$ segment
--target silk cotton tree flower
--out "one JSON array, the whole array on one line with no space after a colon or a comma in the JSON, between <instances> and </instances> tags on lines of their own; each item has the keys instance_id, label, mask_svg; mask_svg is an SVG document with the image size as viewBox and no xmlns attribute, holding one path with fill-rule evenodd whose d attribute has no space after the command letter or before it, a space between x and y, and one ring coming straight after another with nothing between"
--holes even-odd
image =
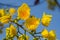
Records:
<instances>
[{"instance_id":1,"label":"silk cotton tree flower","mask_svg":"<svg viewBox=\"0 0 60 40\"><path fill-rule=\"evenodd\" d=\"M20 35L18 38L18 40L26 40L24 39L29 40L29 36L25 35Z\"/></svg>"},{"instance_id":2,"label":"silk cotton tree flower","mask_svg":"<svg viewBox=\"0 0 60 40\"><path fill-rule=\"evenodd\" d=\"M35 31L40 23L40 18L37 18L33 16L29 18L25 21L24 25L28 30Z\"/></svg>"},{"instance_id":3,"label":"silk cotton tree flower","mask_svg":"<svg viewBox=\"0 0 60 40\"><path fill-rule=\"evenodd\" d=\"M30 7L25 3L24 3L18 8L17 13L18 11L18 17L23 20L27 20L25 19L29 18L30 14Z\"/></svg>"},{"instance_id":4,"label":"silk cotton tree flower","mask_svg":"<svg viewBox=\"0 0 60 40\"><path fill-rule=\"evenodd\" d=\"M47 27L47 25L48 27L52 19L52 15L49 15L44 12L41 20L42 24L43 25Z\"/></svg>"},{"instance_id":5,"label":"silk cotton tree flower","mask_svg":"<svg viewBox=\"0 0 60 40\"><path fill-rule=\"evenodd\" d=\"M16 28L12 25L11 24L9 28L6 28L6 38L10 38L9 37L11 38L14 37L17 33Z\"/></svg>"}]
</instances>

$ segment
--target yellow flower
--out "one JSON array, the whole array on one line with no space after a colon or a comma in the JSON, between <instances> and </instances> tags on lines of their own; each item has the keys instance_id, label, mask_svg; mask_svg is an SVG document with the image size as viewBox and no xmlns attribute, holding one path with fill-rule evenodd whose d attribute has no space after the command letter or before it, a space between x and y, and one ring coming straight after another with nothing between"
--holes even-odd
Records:
<instances>
[{"instance_id":1,"label":"yellow flower","mask_svg":"<svg viewBox=\"0 0 60 40\"><path fill-rule=\"evenodd\" d=\"M31 17L27 19L24 24L25 27L29 29L27 30L35 31L38 26L40 23L40 18L32 17Z\"/></svg>"},{"instance_id":2,"label":"yellow flower","mask_svg":"<svg viewBox=\"0 0 60 40\"><path fill-rule=\"evenodd\" d=\"M30 10L29 6L25 3L24 3L18 8L17 12L18 10L18 17L22 19L23 20L27 20L25 19L29 18L30 14Z\"/></svg>"},{"instance_id":3,"label":"yellow flower","mask_svg":"<svg viewBox=\"0 0 60 40\"><path fill-rule=\"evenodd\" d=\"M26 36L26 40L29 40L29 36L25 35L27 36L24 35L22 35L18 37L18 40L24 40Z\"/></svg>"},{"instance_id":4,"label":"yellow flower","mask_svg":"<svg viewBox=\"0 0 60 40\"><path fill-rule=\"evenodd\" d=\"M47 29L44 29L41 34L43 37L44 38L48 38L48 35L49 33Z\"/></svg>"},{"instance_id":5,"label":"yellow flower","mask_svg":"<svg viewBox=\"0 0 60 40\"><path fill-rule=\"evenodd\" d=\"M56 35L54 30L52 30L49 32L49 36L48 40L56 40Z\"/></svg>"},{"instance_id":6,"label":"yellow flower","mask_svg":"<svg viewBox=\"0 0 60 40\"><path fill-rule=\"evenodd\" d=\"M5 10L4 9L0 9L0 22L6 24L4 23L8 23L11 18L11 16L6 14L5 15Z\"/></svg>"},{"instance_id":7,"label":"yellow flower","mask_svg":"<svg viewBox=\"0 0 60 40\"><path fill-rule=\"evenodd\" d=\"M4 15L6 16L2 16L0 19L1 23L5 23L3 24L10 22L8 21L12 18L11 17L10 15Z\"/></svg>"},{"instance_id":8,"label":"yellow flower","mask_svg":"<svg viewBox=\"0 0 60 40\"><path fill-rule=\"evenodd\" d=\"M4 9L0 9L0 17L4 16L5 12L4 13Z\"/></svg>"},{"instance_id":9,"label":"yellow flower","mask_svg":"<svg viewBox=\"0 0 60 40\"><path fill-rule=\"evenodd\" d=\"M44 29L41 34L43 37L43 38L47 38L49 40L56 40L56 35L54 30L51 30L49 33L48 30Z\"/></svg>"},{"instance_id":10,"label":"yellow flower","mask_svg":"<svg viewBox=\"0 0 60 40\"><path fill-rule=\"evenodd\" d=\"M10 15L13 15L16 11L16 9L14 8L10 8L9 11Z\"/></svg>"},{"instance_id":11,"label":"yellow flower","mask_svg":"<svg viewBox=\"0 0 60 40\"><path fill-rule=\"evenodd\" d=\"M9 28L6 28L6 36L10 35L9 36L9 37L13 37L17 34L16 29L12 24Z\"/></svg>"},{"instance_id":12,"label":"yellow flower","mask_svg":"<svg viewBox=\"0 0 60 40\"><path fill-rule=\"evenodd\" d=\"M42 17L42 21L41 19L43 25L45 26L49 26L50 22L52 18L52 15L48 15L44 12Z\"/></svg>"}]
</instances>

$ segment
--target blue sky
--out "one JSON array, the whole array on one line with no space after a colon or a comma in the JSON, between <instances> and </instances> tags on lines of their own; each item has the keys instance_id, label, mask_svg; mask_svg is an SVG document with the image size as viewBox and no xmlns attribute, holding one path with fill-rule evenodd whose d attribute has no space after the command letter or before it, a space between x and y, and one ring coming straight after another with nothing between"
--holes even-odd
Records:
<instances>
[{"instance_id":1,"label":"blue sky","mask_svg":"<svg viewBox=\"0 0 60 40\"><path fill-rule=\"evenodd\" d=\"M52 19L51 23L50 23L49 27L46 28L50 31L51 30L55 30L56 31L57 39L59 40L60 38L60 30L59 32L60 28L59 25L60 27L60 11L58 7L55 8L55 10L49 10L47 7L47 2L45 0L45 2L36 6L32 7L30 7L31 9L31 15L33 15L39 18L41 18L44 11L45 12L48 14L51 14L53 16ZM0 0L0 3L13 5L18 6L19 6L23 3L26 3L30 5L33 5L34 0L20 0L22 1L18 0ZM2 40L3 37L4 39L5 35L5 29L3 29L3 34L0 34L0 40ZM41 31L44 27L42 24L40 24L37 30L37 31ZM0 5L0 8L11 8L8 6ZM6 25L4 26L9 26L7 25ZM44 0L40 0L42 1ZM59 0L59 2L60 2L60 1ZM17 10L17 7L16 8ZM31 36L31 38L32 38L32 37ZM15 40L16 40L16 39L15 38Z\"/></svg>"}]
</instances>

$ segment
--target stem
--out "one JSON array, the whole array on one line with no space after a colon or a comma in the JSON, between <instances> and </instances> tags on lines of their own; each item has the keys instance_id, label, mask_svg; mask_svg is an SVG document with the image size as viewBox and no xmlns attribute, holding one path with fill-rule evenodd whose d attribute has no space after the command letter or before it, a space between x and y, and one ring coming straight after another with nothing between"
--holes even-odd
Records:
<instances>
[{"instance_id":1,"label":"stem","mask_svg":"<svg viewBox=\"0 0 60 40\"><path fill-rule=\"evenodd\" d=\"M42 32L36 32L38 33L33 33L36 34L40 34Z\"/></svg>"},{"instance_id":2,"label":"stem","mask_svg":"<svg viewBox=\"0 0 60 40\"><path fill-rule=\"evenodd\" d=\"M18 29L18 33L24 35L19 31L19 27L17 27Z\"/></svg>"},{"instance_id":3,"label":"stem","mask_svg":"<svg viewBox=\"0 0 60 40\"><path fill-rule=\"evenodd\" d=\"M26 40L26 29L24 33L25 35L25 40Z\"/></svg>"},{"instance_id":4,"label":"stem","mask_svg":"<svg viewBox=\"0 0 60 40\"><path fill-rule=\"evenodd\" d=\"M24 28L23 29L22 25L19 24L14 22L15 21L9 20L14 23L20 27L25 31L26 31L30 34L35 38L35 36L30 32Z\"/></svg>"}]
</instances>

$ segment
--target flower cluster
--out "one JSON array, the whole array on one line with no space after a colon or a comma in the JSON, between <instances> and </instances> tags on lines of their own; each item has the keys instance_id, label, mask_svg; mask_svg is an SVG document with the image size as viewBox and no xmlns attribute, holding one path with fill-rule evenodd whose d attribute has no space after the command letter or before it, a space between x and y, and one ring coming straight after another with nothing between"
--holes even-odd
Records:
<instances>
[{"instance_id":1,"label":"flower cluster","mask_svg":"<svg viewBox=\"0 0 60 40\"><path fill-rule=\"evenodd\" d=\"M39 26L42 23L42 25L48 27L52 19L52 15L48 14L44 12L42 16L42 18L37 18L37 17L30 15L30 10L31 10L30 7L28 6L28 4L24 3L21 6L19 6L17 10L15 8L10 8L7 10L6 9L0 9L0 23L4 24L9 23L10 24L9 27L6 28L6 39L10 40L9 39L12 40L12 38L17 37L17 40L29 40L29 36L26 33L27 32L30 34L34 37L34 40L39 40L37 36L34 35L38 33L36 31ZM47 29L43 29L43 31L41 32L41 34L43 38L47 38L48 40L56 40L56 35L54 30L52 30L49 33ZM25 33L23 34L23 33L20 33L20 31L19 31L19 27L21 27L24 30ZM12 17L15 13L17 13L17 17L15 19L12 19ZM17 23L18 23L20 20L23 20L24 22L22 22L22 25ZM11 24L16 24L17 26L15 26ZM21 34L19 35L19 34ZM40 30L39 30L40 31ZM40 33L39 33L40 34ZM40 35L39 36L40 36Z\"/></svg>"}]
</instances>

